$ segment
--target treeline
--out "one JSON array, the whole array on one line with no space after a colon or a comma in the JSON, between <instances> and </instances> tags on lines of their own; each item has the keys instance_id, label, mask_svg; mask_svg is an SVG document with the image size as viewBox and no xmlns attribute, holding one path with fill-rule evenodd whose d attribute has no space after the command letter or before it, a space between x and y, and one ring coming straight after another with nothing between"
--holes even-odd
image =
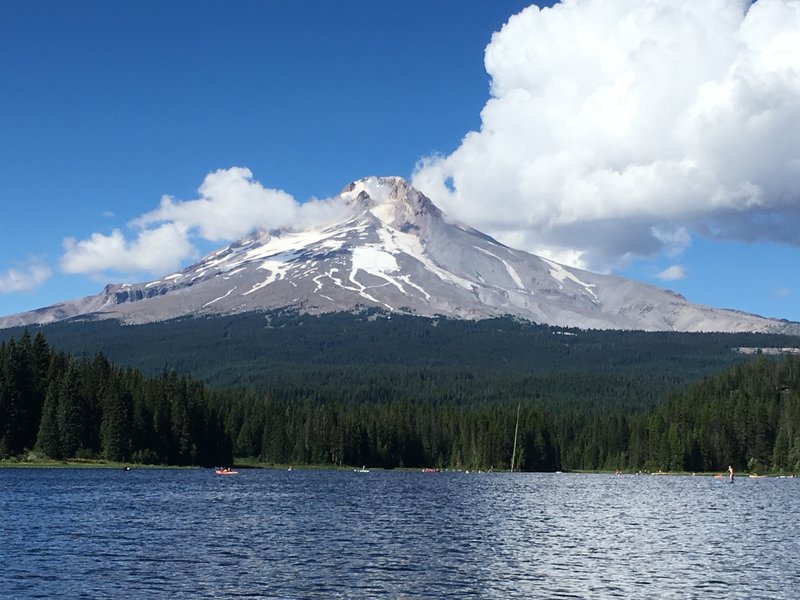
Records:
<instances>
[{"instance_id":1,"label":"treeline","mask_svg":"<svg viewBox=\"0 0 800 600\"><path fill-rule=\"evenodd\" d=\"M276 464L359 465L387 468L412 468L425 467L483 469L495 468L508 469L511 461L516 412L509 404L470 405L415 403L403 401L351 404L277 400L270 397L264 402L256 400L246 403L239 415L241 422L235 442L236 449L243 456L257 457L263 462ZM559 464L558 450L544 412L532 406L526 406L521 412L516 469L535 471L554 470Z\"/></svg>"},{"instance_id":2,"label":"treeline","mask_svg":"<svg viewBox=\"0 0 800 600\"><path fill-rule=\"evenodd\" d=\"M51 350L41 333L32 338L26 331L19 340L12 339L0 345L0 458L19 455L33 449L51 458L100 458L113 461L183 465L231 464L232 447L225 429L222 403L202 385L168 371L155 378L144 377L137 370L117 368L101 355L91 358L76 358Z\"/></svg>"},{"instance_id":3,"label":"treeline","mask_svg":"<svg viewBox=\"0 0 800 600\"><path fill-rule=\"evenodd\" d=\"M540 471L592 469L719 471L731 464L737 469L763 472L800 471L800 357L772 360L764 357L727 370L649 407L622 396L616 403L601 393L604 402L595 402L589 376L573 392L586 396L585 404L547 402L547 397L524 396L524 385L505 398L488 389L473 397L458 393L452 381L465 388L476 384L464 373L451 379L417 373L418 382L405 398L392 383L376 377L354 397L337 391L337 382L346 379L348 371L330 372L328 384L304 388L277 382L267 391L219 391L168 370L153 378L132 369L117 368L102 356L75 358L52 350L41 335L25 335L0 345L0 457L19 455L33 449L53 458L78 457L165 464L230 464L234 458L250 457L271 464L364 465L388 468L429 466L470 469L510 468L512 455L516 456L515 470ZM513 434L519 417L516 454ZM396 384L409 381L405 371ZM417 398L424 389L428 399Z\"/></svg>"},{"instance_id":4,"label":"treeline","mask_svg":"<svg viewBox=\"0 0 800 600\"><path fill-rule=\"evenodd\" d=\"M349 403L250 397L238 405L232 425L237 453L271 463L370 465L388 468L429 466L470 469L509 468L515 455L515 470L532 471L620 469L709 472L733 468L758 472L800 472L800 357L789 357L776 361L762 357L748 364L737 366L695 385L653 408L632 413L620 405L571 407L547 406L540 401L469 404L397 401ZM519 429L516 454L512 443L519 410Z\"/></svg>"},{"instance_id":5,"label":"treeline","mask_svg":"<svg viewBox=\"0 0 800 600\"><path fill-rule=\"evenodd\" d=\"M778 363L762 358L749 364L735 367L693 386L682 394L673 396L647 419L645 432L642 425L631 434L639 438L640 448L647 439L647 457L651 464L690 471L716 470L730 464L737 468L756 472L775 471L800 471L800 357L788 357Z\"/></svg>"}]
</instances>

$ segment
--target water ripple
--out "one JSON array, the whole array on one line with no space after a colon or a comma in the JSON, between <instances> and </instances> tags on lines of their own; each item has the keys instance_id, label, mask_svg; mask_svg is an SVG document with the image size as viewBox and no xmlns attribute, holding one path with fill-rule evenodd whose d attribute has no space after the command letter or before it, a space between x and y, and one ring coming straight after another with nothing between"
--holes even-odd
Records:
<instances>
[{"instance_id":1,"label":"water ripple","mask_svg":"<svg viewBox=\"0 0 800 600\"><path fill-rule=\"evenodd\" d=\"M800 480L744 479L731 486L710 478L625 476L379 472L245 471L235 478L216 477L208 471L10 470L0 470L0 570L0 598L139 598L143 597L260 598L795 598L800 585L798 515Z\"/></svg>"}]
</instances>

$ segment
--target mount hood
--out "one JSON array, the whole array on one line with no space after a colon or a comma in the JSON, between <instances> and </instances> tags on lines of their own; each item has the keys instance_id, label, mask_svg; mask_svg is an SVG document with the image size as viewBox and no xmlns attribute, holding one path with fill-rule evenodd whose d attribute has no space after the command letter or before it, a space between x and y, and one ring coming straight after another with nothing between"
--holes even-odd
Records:
<instances>
[{"instance_id":1,"label":"mount hood","mask_svg":"<svg viewBox=\"0 0 800 600\"><path fill-rule=\"evenodd\" d=\"M48 323L68 319L117 319L126 323L152 322L188 315L227 314L285 308L311 313L350 311L366 305L423 316L443 315L451 318L474 319L509 314L539 323L580 328L692 331L738 331L800 333L800 324L693 304L674 292L612 275L603 275L569 267L504 245L486 235L446 216L431 200L398 177L370 177L349 184L339 196L348 207L347 216L335 224L299 231L260 231L215 252L183 270L146 283L107 285L100 294L0 319L0 327Z\"/></svg>"}]
</instances>

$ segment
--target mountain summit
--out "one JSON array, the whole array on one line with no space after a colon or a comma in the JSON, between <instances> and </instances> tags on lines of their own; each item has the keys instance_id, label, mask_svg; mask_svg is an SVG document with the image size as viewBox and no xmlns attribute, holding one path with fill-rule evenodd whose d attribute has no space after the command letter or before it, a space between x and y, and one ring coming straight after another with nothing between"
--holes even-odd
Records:
<instances>
[{"instance_id":1,"label":"mountain summit","mask_svg":"<svg viewBox=\"0 0 800 600\"><path fill-rule=\"evenodd\" d=\"M593 274L507 247L488 236L448 217L432 201L398 177L369 177L349 184L338 196L349 208L345 217L335 224L299 231L260 231L209 255L181 271L147 283L108 285L100 294L0 319L0 327L52 322L71 318L116 319L130 323L152 322L186 315L227 314L286 307L311 313L353 310L360 306L376 306L389 311L472 319L509 314L541 323L586 328L693 331L798 332L800 325L743 313L694 305L678 294L616 276Z\"/></svg>"}]
</instances>

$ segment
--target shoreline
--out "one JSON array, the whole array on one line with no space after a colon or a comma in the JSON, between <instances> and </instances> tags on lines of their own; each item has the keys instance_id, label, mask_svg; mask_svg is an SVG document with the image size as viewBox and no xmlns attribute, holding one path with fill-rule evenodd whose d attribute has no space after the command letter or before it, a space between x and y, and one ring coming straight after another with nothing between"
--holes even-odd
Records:
<instances>
[{"instance_id":1,"label":"shoreline","mask_svg":"<svg viewBox=\"0 0 800 600\"><path fill-rule=\"evenodd\" d=\"M162 469L179 470L214 469L215 467L150 464L117 462L95 459L33 460L4 459L0 461L0 469L30 468L35 469L59 468L98 469ZM563 471L546 471L529 473L566 475L572 474L622 476L651 476L728 478L728 474L720 472L665 472L661 471L649 472L622 471L618 474L608 470L567 470ZM231 468L249 470L316 471L351 471L360 467L354 466L316 465L281 465L245 460L231 464ZM742 471L736 474L736 478L794 478L799 476L795 473L778 472L770 473L754 473ZM442 469L436 472L446 473L487 474L496 473L509 474L510 471L497 469L482 471L476 471L464 469ZM379 467L368 467L369 471L382 472L396 471L401 472L420 472L423 468L402 468L386 469ZM524 474L529 472L518 471L514 474Z\"/></svg>"},{"instance_id":2,"label":"shoreline","mask_svg":"<svg viewBox=\"0 0 800 600\"><path fill-rule=\"evenodd\" d=\"M71 468L88 469L92 468L103 469L173 469L177 470L198 469L205 468L196 466L162 465L117 462L89 459L40 460L33 460L29 461L25 460L2 459L0 462L0 469L30 468L35 469L60 468Z\"/></svg>"}]
</instances>

